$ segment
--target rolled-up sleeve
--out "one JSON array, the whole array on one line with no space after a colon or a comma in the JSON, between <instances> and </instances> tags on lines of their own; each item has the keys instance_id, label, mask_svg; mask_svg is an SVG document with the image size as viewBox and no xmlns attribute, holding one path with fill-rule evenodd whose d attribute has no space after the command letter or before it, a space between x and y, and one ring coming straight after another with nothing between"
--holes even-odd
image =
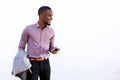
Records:
<instances>
[{"instance_id":1,"label":"rolled-up sleeve","mask_svg":"<svg viewBox=\"0 0 120 80\"><path fill-rule=\"evenodd\" d=\"M20 50L25 50L26 44L28 40L28 37L27 28L25 28L22 33L21 37L18 48Z\"/></svg>"}]
</instances>

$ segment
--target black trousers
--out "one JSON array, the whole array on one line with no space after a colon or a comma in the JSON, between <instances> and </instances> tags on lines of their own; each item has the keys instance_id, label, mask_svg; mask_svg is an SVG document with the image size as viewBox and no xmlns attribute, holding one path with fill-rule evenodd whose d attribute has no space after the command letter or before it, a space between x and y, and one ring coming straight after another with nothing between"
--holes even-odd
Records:
<instances>
[{"instance_id":1,"label":"black trousers","mask_svg":"<svg viewBox=\"0 0 120 80\"><path fill-rule=\"evenodd\" d=\"M31 68L32 72L31 74L28 70L27 75L27 80L38 80L38 76L40 79L41 80L50 80L50 71L51 73L50 66L49 59L47 59L43 61L30 61L32 65L32 67Z\"/></svg>"}]
</instances>

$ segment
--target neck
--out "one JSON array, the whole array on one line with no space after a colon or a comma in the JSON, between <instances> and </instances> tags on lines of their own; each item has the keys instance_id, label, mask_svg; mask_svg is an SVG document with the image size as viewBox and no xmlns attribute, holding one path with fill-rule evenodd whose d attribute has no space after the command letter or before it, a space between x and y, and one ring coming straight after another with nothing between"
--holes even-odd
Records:
<instances>
[{"instance_id":1,"label":"neck","mask_svg":"<svg viewBox=\"0 0 120 80\"><path fill-rule=\"evenodd\" d=\"M42 29L43 28L46 27L45 23L44 22L39 20L38 23Z\"/></svg>"}]
</instances>

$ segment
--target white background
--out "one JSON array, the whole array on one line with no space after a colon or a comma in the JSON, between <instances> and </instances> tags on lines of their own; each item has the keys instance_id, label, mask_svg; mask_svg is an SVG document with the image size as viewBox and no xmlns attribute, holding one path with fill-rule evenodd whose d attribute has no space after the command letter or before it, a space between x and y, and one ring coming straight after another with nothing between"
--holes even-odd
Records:
<instances>
[{"instance_id":1,"label":"white background","mask_svg":"<svg viewBox=\"0 0 120 80\"><path fill-rule=\"evenodd\" d=\"M120 1L118 0L0 0L0 80L19 80L19 79L11 75L13 60L17 52L17 49L20 38L22 31L25 27L25 26L30 24L35 23L38 21L38 17L37 12L39 7L45 5L47 5L51 7L53 11L53 17L52 26L51 26L55 31L56 35L56 39L55 40L56 46L60 47L61 51L60 50L59 54L54 55L52 54L50 58L52 71L51 74L51 80L120 80Z\"/></svg>"}]
</instances>

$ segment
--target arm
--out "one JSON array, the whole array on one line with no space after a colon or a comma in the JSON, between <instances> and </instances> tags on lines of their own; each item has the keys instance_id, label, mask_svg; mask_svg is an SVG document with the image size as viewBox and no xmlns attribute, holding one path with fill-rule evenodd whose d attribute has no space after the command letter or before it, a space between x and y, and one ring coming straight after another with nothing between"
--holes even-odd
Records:
<instances>
[{"instance_id":1,"label":"arm","mask_svg":"<svg viewBox=\"0 0 120 80\"><path fill-rule=\"evenodd\" d=\"M28 40L28 36L27 29L25 28L22 33L21 37L18 48L20 50L25 50L25 47Z\"/></svg>"},{"instance_id":2,"label":"arm","mask_svg":"<svg viewBox=\"0 0 120 80\"><path fill-rule=\"evenodd\" d=\"M49 48L51 53L55 54L58 53L59 49L58 48L54 46L54 40L55 36L53 36L50 40L50 48Z\"/></svg>"}]
</instances>

